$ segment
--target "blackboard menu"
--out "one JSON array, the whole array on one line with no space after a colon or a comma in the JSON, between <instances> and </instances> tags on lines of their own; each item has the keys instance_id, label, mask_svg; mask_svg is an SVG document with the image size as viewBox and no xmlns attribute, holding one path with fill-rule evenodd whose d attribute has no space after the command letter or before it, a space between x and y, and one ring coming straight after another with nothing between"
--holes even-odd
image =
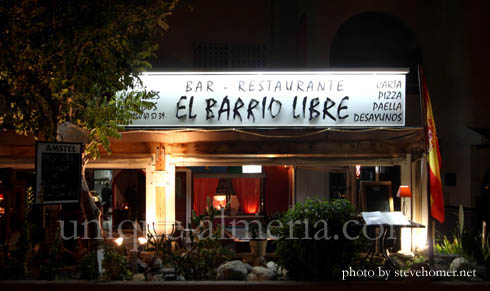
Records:
<instances>
[{"instance_id":1,"label":"blackboard menu","mask_svg":"<svg viewBox=\"0 0 490 291\"><path fill-rule=\"evenodd\" d=\"M372 182L362 181L361 184L362 194L365 207L364 208L365 211L381 211L388 212L393 211L393 205L392 190L391 182L387 181L381 182Z\"/></svg>"},{"instance_id":2,"label":"blackboard menu","mask_svg":"<svg viewBox=\"0 0 490 291\"><path fill-rule=\"evenodd\" d=\"M58 143L38 142L36 145L36 203L45 204L73 203L79 201L81 186L81 164L82 144L78 143Z\"/></svg>"}]
</instances>

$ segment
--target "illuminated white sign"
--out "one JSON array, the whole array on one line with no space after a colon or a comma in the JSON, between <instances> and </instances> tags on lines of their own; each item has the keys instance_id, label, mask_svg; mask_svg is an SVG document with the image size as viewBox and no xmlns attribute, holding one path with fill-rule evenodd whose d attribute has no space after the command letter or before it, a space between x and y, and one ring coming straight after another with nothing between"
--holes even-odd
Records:
<instances>
[{"instance_id":1,"label":"illuminated white sign","mask_svg":"<svg viewBox=\"0 0 490 291\"><path fill-rule=\"evenodd\" d=\"M362 127L405 126L405 71L367 72L342 72L250 72L178 73L145 73L141 78L147 89L159 92L155 107L140 116L128 127L149 128L180 127L335 127Z\"/></svg>"},{"instance_id":2,"label":"illuminated white sign","mask_svg":"<svg viewBox=\"0 0 490 291\"><path fill-rule=\"evenodd\" d=\"M262 173L262 166L260 165L243 165L242 168L242 173Z\"/></svg>"}]
</instances>

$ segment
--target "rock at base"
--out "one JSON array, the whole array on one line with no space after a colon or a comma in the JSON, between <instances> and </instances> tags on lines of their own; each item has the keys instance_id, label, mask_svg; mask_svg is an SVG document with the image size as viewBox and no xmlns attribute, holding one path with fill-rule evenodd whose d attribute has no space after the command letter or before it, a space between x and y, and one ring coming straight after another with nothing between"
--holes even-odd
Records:
<instances>
[{"instance_id":1,"label":"rock at base","mask_svg":"<svg viewBox=\"0 0 490 291\"><path fill-rule=\"evenodd\" d=\"M252 272L248 275L247 280L250 281L259 281L270 280L274 280L276 276L276 272L264 267L256 266L257 267L253 267Z\"/></svg>"},{"instance_id":2,"label":"rock at base","mask_svg":"<svg viewBox=\"0 0 490 291\"><path fill-rule=\"evenodd\" d=\"M134 274L132 277L132 280L135 281L145 281L145 275L141 273L136 273L138 274Z\"/></svg>"},{"instance_id":3,"label":"rock at base","mask_svg":"<svg viewBox=\"0 0 490 291\"><path fill-rule=\"evenodd\" d=\"M246 266L240 261L237 260L233 261L226 262L220 265L217 270L217 277L216 275L217 280L245 280L247 277L247 270Z\"/></svg>"},{"instance_id":4,"label":"rock at base","mask_svg":"<svg viewBox=\"0 0 490 291\"><path fill-rule=\"evenodd\" d=\"M453 260L450 265L449 268L450 271L473 270L475 268L474 264L473 264L463 257L458 257Z\"/></svg>"},{"instance_id":5,"label":"rock at base","mask_svg":"<svg viewBox=\"0 0 490 291\"><path fill-rule=\"evenodd\" d=\"M251 272L253 267L249 264L248 263L244 263L245 266L247 270L247 273L250 273Z\"/></svg>"}]
</instances>

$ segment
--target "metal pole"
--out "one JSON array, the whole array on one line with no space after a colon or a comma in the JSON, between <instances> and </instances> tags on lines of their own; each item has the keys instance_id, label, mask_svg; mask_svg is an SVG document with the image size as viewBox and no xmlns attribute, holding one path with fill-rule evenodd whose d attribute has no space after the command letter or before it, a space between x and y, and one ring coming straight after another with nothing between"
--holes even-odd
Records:
<instances>
[{"instance_id":1,"label":"metal pole","mask_svg":"<svg viewBox=\"0 0 490 291\"><path fill-rule=\"evenodd\" d=\"M427 185L428 212L427 238L428 248L429 265L434 267L434 246L433 242L434 238L433 235L434 229L433 231L434 225L431 213L431 203L430 178L428 178ZM427 131L427 126L425 102L425 88L422 83L422 79L420 67L420 63L417 68L418 70L419 95L422 116L422 120L424 131L424 137L426 148L426 158L427 176L430 177L430 167L427 155L428 142L426 133Z\"/></svg>"}]
</instances>

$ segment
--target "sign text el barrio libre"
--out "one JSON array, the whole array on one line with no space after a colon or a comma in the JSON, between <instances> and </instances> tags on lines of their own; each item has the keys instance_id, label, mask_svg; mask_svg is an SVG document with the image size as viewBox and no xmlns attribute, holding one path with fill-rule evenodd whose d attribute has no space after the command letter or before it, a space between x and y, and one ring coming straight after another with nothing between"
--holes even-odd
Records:
<instances>
[{"instance_id":1,"label":"sign text el barrio libre","mask_svg":"<svg viewBox=\"0 0 490 291\"><path fill-rule=\"evenodd\" d=\"M140 77L147 89L159 92L155 107L151 110L147 110L128 127L147 128L186 127L364 127L405 126L405 71L345 71L327 72L224 72L202 73L145 73Z\"/></svg>"}]
</instances>

